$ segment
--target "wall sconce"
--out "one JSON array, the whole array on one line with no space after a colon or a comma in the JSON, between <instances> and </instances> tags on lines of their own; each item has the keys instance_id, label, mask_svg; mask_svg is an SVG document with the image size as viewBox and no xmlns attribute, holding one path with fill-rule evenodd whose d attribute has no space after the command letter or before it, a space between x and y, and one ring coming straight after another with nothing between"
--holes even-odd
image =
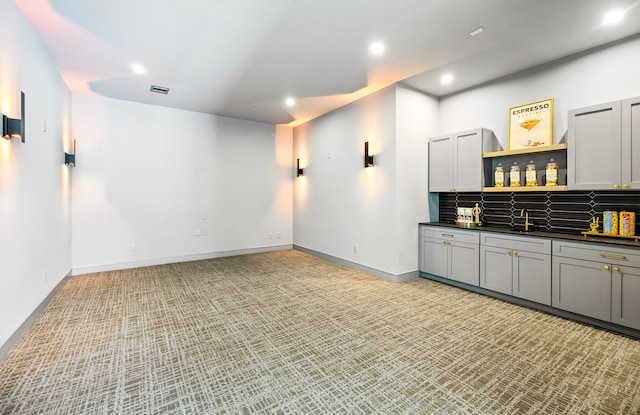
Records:
<instances>
[{"instance_id":1,"label":"wall sconce","mask_svg":"<svg viewBox=\"0 0 640 415\"><path fill-rule=\"evenodd\" d=\"M16 119L7 117L6 115L2 115L2 136L8 139L20 137L22 142L25 143L25 96L24 92L21 92L21 119Z\"/></svg>"},{"instance_id":2,"label":"wall sconce","mask_svg":"<svg viewBox=\"0 0 640 415\"><path fill-rule=\"evenodd\" d=\"M74 167L76 166L75 158L76 148L76 141L74 138L73 145L73 153L64 153L65 155L65 162L64 160L65 165L70 165Z\"/></svg>"},{"instance_id":3,"label":"wall sconce","mask_svg":"<svg viewBox=\"0 0 640 415\"><path fill-rule=\"evenodd\" d=\"M297 162L297 168L296 166L297 172L297 177L303 176L303 170L304 169L300 168L300 160L298 157Z\"/></svg>"},{"instance_id":4,"label":"wall sconce","mask_svg":"<svg viewBox=\"0 0 640 415\"><path fill-rule=\"evenodd\" d=\"M369 154L369 145L368 140L366 143L365 141L364 154L364 166L365 168L374 166L374 156Z\"/></svg>"}]
</instances>

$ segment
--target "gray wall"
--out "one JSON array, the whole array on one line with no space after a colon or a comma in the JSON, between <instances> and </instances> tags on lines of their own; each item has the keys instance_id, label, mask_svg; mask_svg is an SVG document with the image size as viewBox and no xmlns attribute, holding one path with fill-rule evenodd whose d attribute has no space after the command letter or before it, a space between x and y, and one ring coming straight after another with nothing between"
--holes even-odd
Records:
<instances>
[{"instance_id":1,"label":"gray wall","mask_svg":"<svg viewBox=\"0 0 640 415\"><path fill-rule=\"evenodd\" d=\"M0 346L6 341L49 293L70 271L70 191L71 171L63 163L65 149L70 149L70 94L46 52L13 1L0 1L0 112L14 118L20 118L20 90L26 93L26 143L21 143L19 139L7 140L0 137Z\"/></svg>"},{"instance_id":2,"label":"gray wall","mask_svg":"<svg viewBox=\"0 0 640 415\"><path fill-rule=\"evenodd\" d=\"M72 258L74 274L87 272L214 257L231 254L292 247L291 191L293 167L291 163L291 130L267 124L74 93L73 98L73 129L78 147L78 167L73 171Z\"/></svg>"},{"instance_id":3,"label":"gray wall","mask_svg":"<svg viewBox=\"0 0 640 415\"><path fill-rule=\"evenodd\" d=\"M427 218L425 161L428 136L437 132L437 101L425 95L400 86L391 86L294 129L294 159L299 157L305 169L304 177L296 179L294 185L294 244L395 276L417 271L417 223ZM369 141L370 152L374 154L375 167L363 168L364 141Z\"/></svg>"}]
</instances>

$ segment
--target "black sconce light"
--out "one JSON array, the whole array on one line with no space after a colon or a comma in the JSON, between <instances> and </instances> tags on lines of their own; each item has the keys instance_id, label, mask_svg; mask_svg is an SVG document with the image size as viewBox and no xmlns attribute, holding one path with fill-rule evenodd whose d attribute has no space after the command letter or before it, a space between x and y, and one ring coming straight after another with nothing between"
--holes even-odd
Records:
<instances>
[{"instance_id":1,"label":"black sconce light","mask_svg":"<svg viewBox=\"0 0 640 415\"><path fill-rule=\"evenodd\" d=\"M64 153L65 155L65 162L64 160L65 165L70 165L74 167L76 166L75 156L76 150L76 141L74 138L73 145L73 153Z\"/></svg>"},{"instance_id":2,"label":"black sconce light","mask_svg":"<svg viewBox=\"0 0 640 415\"><path fill-rule=\"evenodd\" d=\"M297 162L297 177L303 176L303 170L304 169L300 168L300 160L298 157Z\"/></svg>"},{"instance_id":3,"label":"black sconce light","mask_svg":"<svg viewBox=\"0 0 640 415\"><path fill-rule=\"evenodd\" d=\"M2 115L2 136L8 139L20 137L22 142L25 143L25 96L24 92L21 92L21 119L16 119L7 117L6 115Z\"/></svg>"},{"instance_id":4,"label":"black sconce light","mask_svg":"<svg viewBox=\"0 0 640 415\"><path fill-rule=\"evenodd\" d=\"M365 141L364 154L364 166L365 168L374 166L374 157L373 155L369 155L369 143Z\"/></svg>"}]
</instances>

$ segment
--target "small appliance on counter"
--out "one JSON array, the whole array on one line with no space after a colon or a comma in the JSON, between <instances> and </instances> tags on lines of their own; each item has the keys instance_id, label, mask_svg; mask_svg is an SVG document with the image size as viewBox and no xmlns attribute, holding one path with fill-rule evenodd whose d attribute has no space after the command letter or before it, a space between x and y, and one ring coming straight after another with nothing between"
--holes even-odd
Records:
<instances>
[{"instance_id":1,"label":"small appliance on counter","mask_svg":"<svg viewBox=\"0 0 640 415\"><path fill-rule=\"evenodd\" d=\"M471 227L475 227L482 226L480 219L481 208L477 202L473 208L465 207L457 207L456 225L470 228Z\"/></svg>"}]
</instances>

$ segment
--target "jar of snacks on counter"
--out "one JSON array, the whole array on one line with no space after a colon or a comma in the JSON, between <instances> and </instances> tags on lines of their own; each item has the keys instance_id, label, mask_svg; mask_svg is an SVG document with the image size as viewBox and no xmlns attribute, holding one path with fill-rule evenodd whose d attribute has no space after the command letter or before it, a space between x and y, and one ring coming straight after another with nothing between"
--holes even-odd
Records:
<instances>
[{"instance_id":1,"label":"jar of snacks on counter","mask_svg":"<svg viewBox=\"0 0 640 415\"><path fill-rule=\"evenodd\" d=\"M504 169L501 163L498 163L497 167L496 167L494 175L495 187L504 187L505 181L505 174Z\"/></svg>"},{"instance_id":2,"label":"jar of snacks on counter","mask_svg":"<svg viewBox=\"0 0 640 415\"><path fill-rule=\"evenodd\" d=\"M623 212L625 211L619 213L619 234L622 236L635 236L635 212Z\"/></svg>"},{"instance_id":3,"label":"jar of snacks on counter","mask_svg":"<svg viewBox=\"0 0 640 415\"><path fill-rule=\"evenodd\" d=\"M521 180L520 175L521 171L519 166L518 166L517 162L513 162L515 163L511 166L509 178L510 180L510 187L516 187L521 186Z\"/></svg>"},{"instance_id":4,"label":"jar of snacks on counter","mask_svg":"<svg viewBox=\"0 0 640 415\"><path fill-rule=\"evenodd\" d=\"M608 235L618 235L619 230L618 223L618 212L614 211L603 211L603 234Z\"/></svg>"},{"instance_id":5,"label":"jar of snacks on counter","mask_svg":"<svg viewBox=\"0 0 640 415\"><path fill-rule=\"evenodd\" d=\"M532 159L526 167L525 176L526 187L527 186L537 186L537 169L535 164L533 160Z\"/></svg>"},{"instance_id":6,"label":"jar of snacks on counter","mask_svg":"<svg viewBox=\"0 0 640 415\"><path fill-rule=\"evenodd\" d=\"M558 165L553 158L552 158L546 166L546 186L557 186L558 184Z\"/></svg>"}]
</instances>

